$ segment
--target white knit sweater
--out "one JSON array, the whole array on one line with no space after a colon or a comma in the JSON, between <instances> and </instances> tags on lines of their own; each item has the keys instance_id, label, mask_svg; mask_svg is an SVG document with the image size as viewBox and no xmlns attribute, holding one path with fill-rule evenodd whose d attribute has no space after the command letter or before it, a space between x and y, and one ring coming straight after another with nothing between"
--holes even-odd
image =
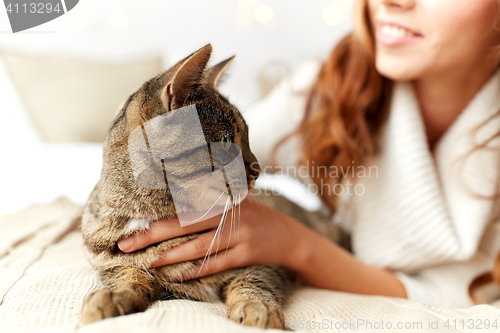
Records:
<instances>
[{"instance_id":1,"label":"white knit sweater","mask_svg":"<svg viewBox=\"0 0 500 333\"><path fill-rule=\"evenodd\" d=\"M500 126L500 119L493 119L473 136L470 132L500 109L500 70L496 72L481 89L436 145L434 153L430 151L416 96L410 83L396 82L394 88L389 119L382 133L382 152L374 159L371 177L362 178L359 183L363 194L350 196L341 210L340 221L352 231L353 253L364 263L393 270L406 288L409 299L426 303L463 307L472 306L466 288L474 277L492 268L494 257L500 249L500 223L489 223L493 201L479 198L476 194L488 195L494 192L499 162L497 152L482 150L475 153L463 162L460 158L476 145L492 135ZM292 77L283 82L265 99L246 116L250 131L251 148L264 166L271 149L278 139L296 127L303 114L306 93L318 72L319 63L309 62L300 67ZM278 160L281 165L288 166L297 162L291 141L281 149ZM499 139L491 144L499 147Z\"/></svg>"}]
</instances>

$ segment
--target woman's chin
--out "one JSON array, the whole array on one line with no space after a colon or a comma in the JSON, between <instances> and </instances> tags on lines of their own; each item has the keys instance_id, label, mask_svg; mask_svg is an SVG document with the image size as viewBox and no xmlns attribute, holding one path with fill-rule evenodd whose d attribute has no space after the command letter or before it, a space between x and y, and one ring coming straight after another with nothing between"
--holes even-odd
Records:
<instances>
[{"instance_id":1,"label":"woman's chin","mask_svg":"<svg viewBox=\"0 0 500 333\"><path fill-rule=\"evenodd\" d=\"M393 81L400 82L405 82L415 80L419 75L416 70L415 66L409 68L408 65L403 66L399 66L393 62L377 62L376 67L377 71L383 76Z\"/></svg>"},{"instance_id":2,"label":"woman's chin","mask_svg":"<svg viewBox=\"0 0 500 333\"><path fill-rule=\"evenodd\" d=\"M415 75L412 75L408 73L405 73L397 72L393 70L389 71L385 71L377 70L382 76L396 82L406 82L410 81L415 80Z\"/></svg>"}]
</instances>

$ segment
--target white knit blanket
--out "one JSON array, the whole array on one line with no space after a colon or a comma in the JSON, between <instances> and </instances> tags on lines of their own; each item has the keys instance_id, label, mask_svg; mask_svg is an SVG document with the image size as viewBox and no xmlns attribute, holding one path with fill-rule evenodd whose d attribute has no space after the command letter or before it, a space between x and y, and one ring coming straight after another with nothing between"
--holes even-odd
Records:
<instances>
[{"instance_id":1,"label":"white knit blanket","mask_svg":"<svg viewBox=\"0 0 500 333\"><path fill-rule=\"evenodd\" d=\"M98 276L84 257L82 236L78 230L71 230L70 226L75 217L81 212L81 208L63 198L48 205L35 206L21 212L0 217L0 332L173 332L177 333L196 332L262 332L262 330L236 324L226 318L226 307L223 303L215 304L182 300L174 300L157 302L145 312L106 320L88 325L81 325L79 316L82 303L86 296L100 286ZM426 305L395 298L362 296L304 287L294 292L285 311L286 325L299 332L356 332L371 331L380 332L385 330L409 332L477 332L481 323L481 332L498 331L500 324L500 309L489 305L480 305L465 309L458 309ZM484 329L488 319L492 324L497 319L497 328Z\"/></svg>"}]
</instances>

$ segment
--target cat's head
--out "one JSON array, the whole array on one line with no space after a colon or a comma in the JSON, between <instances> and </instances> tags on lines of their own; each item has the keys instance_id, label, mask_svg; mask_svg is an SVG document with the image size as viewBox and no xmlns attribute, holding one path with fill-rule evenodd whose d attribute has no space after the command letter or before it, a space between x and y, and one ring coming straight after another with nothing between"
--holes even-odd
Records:
<instances>
[{"instance_id":1,"label":"cat's head","mask_svg":"<svg viewBox=\"0 0 500 333\"><path fill-rule=\"evenodd\" d=\"M197 178L200 172L206 172L207 160L202 156L206 150L187 149L179 153L177 158L172 151L165 161L157 161L156 166L144 166L134 164L134 159L148 161L148 154L159 156L172 147L190 146L197 125L201 129L206 143L211 143L208 148L210 153L209 167L222 169L218 163L238 153L244 173L243 181L231 184L235 192L241 191L241 187L251 188L260 171L257 161L249 147L247 126L239 110L217 91L217 85L221 76L233 59L233 57L206 69L213 47L207 45L182 60L163 73L144 83L142 87L130 97L119 114L117 115L104 143L104 164L102 176L105 183L123 196L127 193L132 197L148 201L155 199L158 203L175 199L168 187L163 189L157 186L169 177L189 181ZM214 196L218 196L228 188L227 181L220 183L213 179L204 182L198 181L199 193L204 193L208 202L213 201ZM168 127L158 129L166 120L170 121ZM227 149L216 159L217 149ZM151 132L157 131L153 145ZM132 146L131 137L139 138ZM191 114L191 118L184 120L183 116ZM166 161L174 156L176 161ZM170 163L170 169L166 168L165 163ZM170 116L177 114L175 119ZM186 202L187 210L190 203ZM227 173L226 178L232 176ZM200 154L200 158L195 157Z\"/></svg>"}]
</instances>

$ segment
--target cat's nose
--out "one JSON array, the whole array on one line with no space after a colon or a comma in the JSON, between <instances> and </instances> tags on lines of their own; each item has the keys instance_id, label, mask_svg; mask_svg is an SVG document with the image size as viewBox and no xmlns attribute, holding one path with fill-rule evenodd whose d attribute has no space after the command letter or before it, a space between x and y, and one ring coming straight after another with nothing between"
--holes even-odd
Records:
<instances>
[{"instance_id":1,"label":"cat's nose","mask_svg":"<svg viewBox=\"0 0 500 333\"><path fill-rule=\"evenodd\" d=\"M253 182L257 180L260 174L261 173L251 173L250 176L247 176L247 183L249 183Z\"/></svg>"},{"instance_id":2,"label":"cat's nose","mask_svg":"<svg viewBox=\"0 0 500 333\"><path fill-rule=\"evenodd\" d=\"M247 180L248 181L250 182L250 176L255 180L253 181L257 180L260 175L261 170L260 169L260 165L256 162L250 164L250 163L246 165L247 171Z\"/></svg>"}]
</instances>

